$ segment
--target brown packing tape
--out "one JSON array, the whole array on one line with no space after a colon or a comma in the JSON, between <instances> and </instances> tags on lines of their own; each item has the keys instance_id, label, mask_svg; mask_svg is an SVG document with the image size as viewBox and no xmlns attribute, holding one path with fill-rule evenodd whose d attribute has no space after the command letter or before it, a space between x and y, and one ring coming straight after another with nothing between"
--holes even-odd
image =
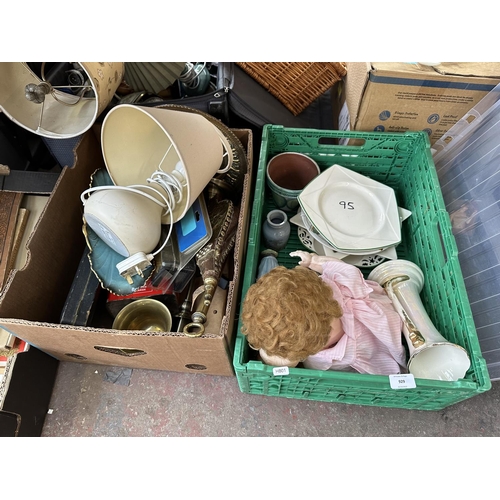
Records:
<instances>
[{"instance_id":1,"label":"brown packing tape","mask_svg":"<svg viewBox=\"0 0 500 500\"><path fill-rule=\"evenodd\" d=\"M426 73L431 75L436 73L435 69L431 66L427 64L419 63L395 62L370 62L370 69L373 69L375 71L392 71L421 74L425 76Z\"/></svg>"},{"instance_id":2,"label":"brown packing tape","mask_svg":"<svg viewBox=\"0 0 500 500\"><path fill-rule=\"evenodd\" d=\"M413 74L415 77L419 75L423 77L427 76L434 77L438 75L452 77L500 78L500 62L441 62L433 63L417 62L413 63L395 62L371 62L369 67L375 71L393 71ZM359 64L367 64L365 63L348 63L349 66Z\"/></svg>"},{"instance_id":3,"label":"brown packing tape","mask_svg":"<svg viewBox=\"0 0 500 500\"><path fill-rule=\"evenodd\" d=\"M444 62L432 67L438 72L445 75L469 76L473 76L491 78L500 78L500 62Z\"/></svg>"}]
</instances>

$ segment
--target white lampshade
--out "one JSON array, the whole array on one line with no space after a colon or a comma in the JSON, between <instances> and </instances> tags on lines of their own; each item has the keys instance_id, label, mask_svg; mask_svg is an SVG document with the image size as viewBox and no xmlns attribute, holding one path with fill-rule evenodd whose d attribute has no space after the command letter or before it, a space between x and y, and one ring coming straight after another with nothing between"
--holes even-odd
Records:
<instances>
[{"instance_id":1,"label":"white lampshade","mask_svg":"<svg viewBox=\"0 0 500 500\"><path fill-rule=\"evenodd\" d=\"M88 83L92 97L79 98L60 89L53 88L49 85L41 85L48 91L41 102L35 102L26 98L26 86L33 84L37 86L45 82L24 62L0 62L0 109L13 121L22 127L40 136L51 138L71 138L82 134L92 126L99 115L110 102L123 78L124 68L124 62L82 62L78 64L87 76Z\"/></svg>"},{"instance_id":2,"label":"white lampshade","mask_svg":"<svg viewBox=\"0 0 500 500\"><path fill-rule=\"evenodd\" d=\"M168 109L122 104L111 109L104 119L101 132L101 142L105 165L112 180L116 186L149 185L148 180L160 166L162 171L169 173L176 172L182 180L183 190L183 200L175 206L171 218L169 213L163 214L162 223L179 222L222 165L224 152L223 140L217 128L204 117L198 114ZM157 185L153 185L157 189L162 189Z\"/></svg>"},{"instance_id":3,"label":"white lampshade","mask_svg":"<svg viewBox=\"0 0 500 500\"><path fill-rule=\"evenodd\" d=\"M161 236L161 217L162 207L149 199L139 194L124 190L111 188L96 191L85 201L84 210L84 217L86 222L105 243L122 256L127 257L140 252L149 253L157 246Z\"/></svg>"}]
</instances>

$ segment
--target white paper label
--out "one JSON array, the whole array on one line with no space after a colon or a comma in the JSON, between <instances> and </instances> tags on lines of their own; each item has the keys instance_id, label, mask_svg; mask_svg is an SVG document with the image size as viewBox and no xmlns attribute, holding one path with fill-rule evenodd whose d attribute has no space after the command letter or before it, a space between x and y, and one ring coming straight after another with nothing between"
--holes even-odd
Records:
<instances>
[{"instance_id":1,"label":"white paper label","mask_svg":"<svg viewBox=\"0 0 500 500\"><path fill-rule=\"evenodd\" d=\"M390 385L392 389L405 389L416 388L414 377L412 374L398 374L394 375L389 375Z\"/></svg>"},{"instance_id":2,"label":"white paper label","mask_svg":"<svg viewBox=\"0 0 500 500\"><path fill-rule=\"evenodd\" d=\"M282 367L274 367L273 370L273 375L276 376L280 376L289 375L289 368L286 366Z\"/></svg>"}]
</instances>

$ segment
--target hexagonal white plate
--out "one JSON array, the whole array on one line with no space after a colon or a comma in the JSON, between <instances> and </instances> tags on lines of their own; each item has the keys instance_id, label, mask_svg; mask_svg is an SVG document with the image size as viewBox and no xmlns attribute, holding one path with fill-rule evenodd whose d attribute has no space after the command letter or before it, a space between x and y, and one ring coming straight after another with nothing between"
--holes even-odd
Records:
<instances>
[{"instance_id":1,"label":"hexagonal white plate","mask_svg":"<svg viewBox=\"0 0 500 500\"><path fill-rule=\"evenodd\" d=\"M401 240L401 231L399 213L394 190L390 187L339 165L333 165L308 184L298 198L302 210L320 234L335 248L342 252L378 249L398 244Z\"/></svg>"}]
</instances>

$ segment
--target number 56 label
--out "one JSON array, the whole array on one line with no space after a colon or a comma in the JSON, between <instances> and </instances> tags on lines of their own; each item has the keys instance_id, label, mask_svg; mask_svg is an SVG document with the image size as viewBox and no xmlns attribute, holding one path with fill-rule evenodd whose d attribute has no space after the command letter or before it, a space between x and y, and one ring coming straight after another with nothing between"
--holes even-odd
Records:
<instances>
[{"instance_id":1,"label":"number 56 label","mask_svg":"<svg viewBox=\"0 0 500 500\"><path fill-rule=\"evenodd\" d=\"M392 389L405 389L416 388L416 385L413 374L398 374L396 375L389 375L390 385Z\"/></svg>"}]
</instances>

